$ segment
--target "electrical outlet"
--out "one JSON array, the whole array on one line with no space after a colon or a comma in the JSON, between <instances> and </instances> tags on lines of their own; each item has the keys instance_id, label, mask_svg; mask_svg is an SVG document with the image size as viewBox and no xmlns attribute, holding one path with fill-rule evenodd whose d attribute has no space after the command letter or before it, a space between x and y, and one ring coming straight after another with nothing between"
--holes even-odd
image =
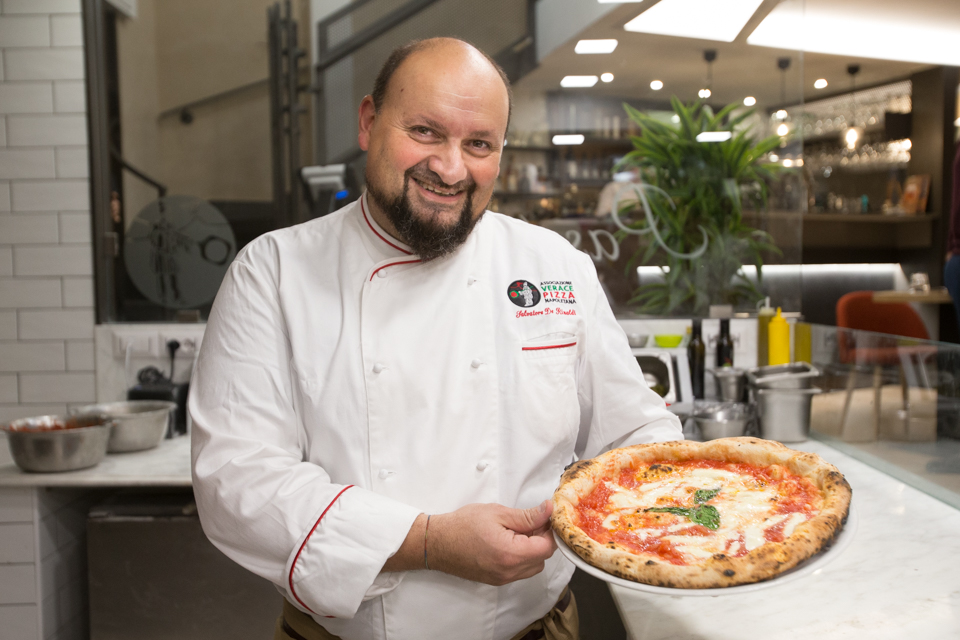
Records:
<instances>
[{"instance_id":1,"label":"electrical outlet","mask_svg":"<svg viewBox=\"0 0 960 640\"><path fill-rule=\"evenodd\" d=\"M175 330L164 331L159 334L158 338L160 347L165 355L169 353L166 346L169 341L175 340L181 344L176 353L178 357L193 357L196 353L202 340L203 330L178 329Z\"/></svg>"},{"instance_id":2,"label":"electrical outlet","mask_svg":"<svg viewBox=\"0 0 960 640\"><path fill-rule=\"evenodd\" d=\"M130 356L137 357L157 357L159 353L156 336L148 333L131 333L127 334L113 333L113 343L114 357L124 359L129 351Z\"/></svg>"}]
</instances>

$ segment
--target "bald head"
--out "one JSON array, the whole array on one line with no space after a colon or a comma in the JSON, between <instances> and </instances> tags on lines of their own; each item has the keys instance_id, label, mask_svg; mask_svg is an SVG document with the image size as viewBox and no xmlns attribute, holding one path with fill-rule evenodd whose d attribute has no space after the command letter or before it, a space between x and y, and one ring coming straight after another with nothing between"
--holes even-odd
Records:
<instances>
[{"instance_id":1,"label":"bald head","mask_svg":"<svg viewBox=\"0 0 960 640\"><path fill-rule=\"evenodd\" d=\"M421 72L429 73L439 64L452 62L463 67L463 71L467 71L491 78L491 72L498 78L506 95L508 115L507 121L508 127L512 108L512 93L509 81L504 71L489 55L467 42L456 38L440 37L422 40L415 40L395 49L386 60L378 73L371 96L377 112L381 110L386 101L390 99L391 84L395 74L403 67L409 65L414 73Z\"/></svg>"}]
</instances>

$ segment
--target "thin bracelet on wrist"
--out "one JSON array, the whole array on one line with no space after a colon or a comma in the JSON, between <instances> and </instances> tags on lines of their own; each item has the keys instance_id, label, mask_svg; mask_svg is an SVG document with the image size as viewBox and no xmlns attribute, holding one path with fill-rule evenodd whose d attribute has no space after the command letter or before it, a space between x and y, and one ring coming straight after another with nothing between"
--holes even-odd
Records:
<instances>
[{"instance_id":1,"label":"thin bracelet on wrist","mask_svg":"<svg viewBox=\"0 0 960 640\"><path fill-rule=\"evenodd\" d=\"M429 570L428 558L427 553L427 539L429 527L430 517L431 517L428 513L424 534L424 559L425 569Z\"/></svg>"}]
</instances>

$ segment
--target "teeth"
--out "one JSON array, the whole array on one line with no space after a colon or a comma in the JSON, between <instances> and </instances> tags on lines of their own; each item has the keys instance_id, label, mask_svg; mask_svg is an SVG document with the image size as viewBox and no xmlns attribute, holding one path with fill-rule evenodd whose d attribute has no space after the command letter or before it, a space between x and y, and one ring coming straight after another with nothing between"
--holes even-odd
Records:
<instances>
[{"instance_id":1,"label":"teeth","mask_svg":"<svg viewBox=\"0 0 960 640\"><path fill-rule=\"evenodd\" d=\"M418 181L418 183L425 189L431 192L441 195L445 196L449 196L456 195L457 191L449 190L451 191L446 191L436 188L427 185Z\"/></svg>"}]
</instances>

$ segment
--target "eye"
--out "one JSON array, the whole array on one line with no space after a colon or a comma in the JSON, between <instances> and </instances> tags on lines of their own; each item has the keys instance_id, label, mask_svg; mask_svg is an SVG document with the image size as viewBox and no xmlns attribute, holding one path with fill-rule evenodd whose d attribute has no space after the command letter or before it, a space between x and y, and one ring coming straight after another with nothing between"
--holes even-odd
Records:
<instances>
[{"instance_id":1,"label":"eye","mask_svg":"<svg viewBox=\"0 0 960 640\"><path fill-rule=\"evenodd\" d=\"M432 134L432 130L427 127L423 126L415 126L411 129L413 133L423 136L428 136Z\"/></svg>"},{"instance_id":2,"label":"eye","mask_svg":"<svg viewBox=\"0 0 960 640\"><path fill-rule=\"evenodd\" d=\"M472 140L469 144L472 149L478 151L487 151L492 149L492 146L487 141L481 140Z\"/></svg>"}]
</instances>

